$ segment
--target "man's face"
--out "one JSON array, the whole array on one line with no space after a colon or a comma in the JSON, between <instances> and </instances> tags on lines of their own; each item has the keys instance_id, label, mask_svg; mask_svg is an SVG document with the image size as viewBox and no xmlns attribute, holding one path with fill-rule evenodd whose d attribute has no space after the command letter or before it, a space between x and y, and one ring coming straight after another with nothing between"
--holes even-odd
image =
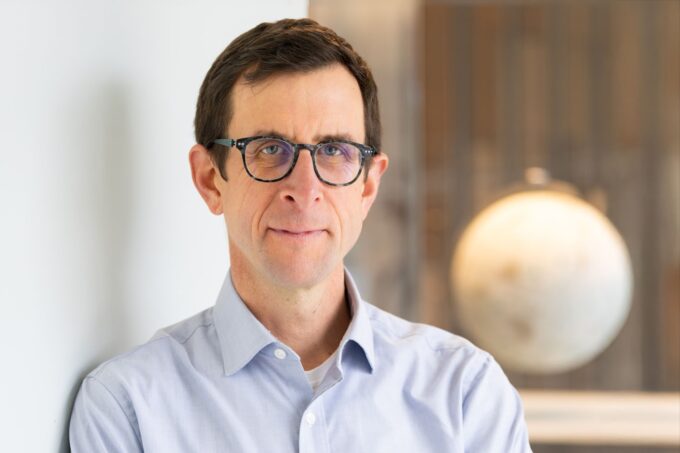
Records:
<instances>
[{"instance_id":1,"label":"man's face","mask_svg":"<svg viewBox=\"0 0 680 453\"><path fill-rule=\"evenodd\" d=\"M363 222L377 193L380 176L387 166L387 157L381 154L375 159L368 179L364 181L363 174L353 185L342 187L329 186L321 182L315 174L309 151L301 150L296 166L287 178L273 183L254 181L245 171L239 151L232 147L226 162L226 182L216 172L214 179L220 198L219 203L227 224L232 268L247 272L254 278L263 278L276 285L291 288L311 287L342 268L342 260L358 239ZM232 119L229 126L229 138L236 139L259 135L279 135L293 142L313 144L331 137L342 137L363 144L365 139L363 103L358 83L345 67L338 64L310 72L278 75L253 85L238 81L232 92Z\"/></svg>"}]
</instances>

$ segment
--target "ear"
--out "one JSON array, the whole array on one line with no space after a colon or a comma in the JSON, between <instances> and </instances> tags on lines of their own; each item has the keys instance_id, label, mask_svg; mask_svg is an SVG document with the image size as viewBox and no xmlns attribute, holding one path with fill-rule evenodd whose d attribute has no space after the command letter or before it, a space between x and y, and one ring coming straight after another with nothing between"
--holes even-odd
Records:
<instances>
[{"instance_id":1,"label":"ear","mask_svg":"<svg viewBox=\"0 0 680 453\"><path fill-rule=\"evenodd\" d=\"M365 219L377 195L381 179L382 176L389 166L389 159L387 155L381 152L373 157L369 171L368 177L365 179L362 195L362 208L363 218Z\"/></svg>"},{"instance_id":2,"label":"ear","mask_svg":"<svg viewBox=\"0 0 680 453\"><path fill-rule=\"evenodd\" d=\"M210 210L213 214L218 215L222 214L222 194L217 181L223 181L220 174L216 171L209 153L205 147L199 144L195 144L190 150L189 155L189 159L193 181L196 188Z\"/></svg>"}]
</instances>

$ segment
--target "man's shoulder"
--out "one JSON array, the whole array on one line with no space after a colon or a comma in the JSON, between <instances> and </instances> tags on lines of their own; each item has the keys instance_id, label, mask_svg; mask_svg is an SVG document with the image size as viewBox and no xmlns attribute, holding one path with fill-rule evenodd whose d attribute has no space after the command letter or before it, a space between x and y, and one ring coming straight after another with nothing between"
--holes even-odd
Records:
<instances>
[{"instance_id":1,"label":"man's shoulder","mask_svg":"<svg viewBox=\"0 0 680 453\"><path fill-rule=\"evenodd\" d=\"M502 369L490 354L463 337L434 326L406 320L367 303L367 312L372 325L374 344L378 363L385 363L389 372L394 375L402 374L411 387L408 391L414 393L425 392L431 394L438 391L431 385L435 381L445 384L439 391L447 392L454 387L464 397L481 385L486 387L489 395L495 394L495 398L513 396L513 392ZM411 380L413 370L419 370L419 375L425 379Z\"/></svg>"},{"instance_id":2,"label":"man's shoulder","mask_svg":"<svg viewBox=\"0 0 680 453\"><path fill-rule=\"evenodd\" d=\"M214 324L211 307L190 317L176 323L160 329L146 342L135 347L130 350L119 354L103 362L90 372L86 377L97 380L108 388L119 386L130 386L144 381L149 382L161 375L165 370L175 368L178 362L191 363L190 348L192 341L203 343L211 335L210 331Z\"/></svg>"},{"instance_id":3,"label":"man's shoulder","mask_svg":"<svg viewBox=\"0 0 680 453\"><path fill-rule=\"evenodd\" d=\"M465 338L440 328L427 324L409 321L391 313L385 311L369 303L364 302L374 333L374 338L378 341L382 340L391 344L398 344L400 348L409 345L422 350L428 351L435 355L455 355L462 358L475 359L483 361L490 359L490 355Z\"/></svg>"}]
</instances>

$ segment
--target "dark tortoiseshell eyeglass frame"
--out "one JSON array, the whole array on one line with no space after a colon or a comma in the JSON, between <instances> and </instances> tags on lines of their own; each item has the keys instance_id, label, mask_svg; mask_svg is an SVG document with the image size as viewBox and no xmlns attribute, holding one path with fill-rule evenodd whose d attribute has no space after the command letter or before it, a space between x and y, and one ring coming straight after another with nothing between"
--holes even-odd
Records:
<instances>
[{"instance_id":1,"label":"dark tortoiseshell eyeglass frame","mask_svg":"<svg viewBox=\"0 0 680 453\"><path fill-rule=\"evenodd\" d=\"M306 149L310 152L312 159L314 171L318 179L325 184L333 186L347 186L353 184L358 178L362 172L366 161L379 153L373 147L363 144L347 140L332 140L321 142L317 144L310 144L294 143L281 137L269 136L254 136L237 139L223 138L216 139L212 143L224 146L228 148L235 147L241 152L244 167L248 175L255 180L262 182L277 182L289 176L292 172L297 162L299 155L301 149ZM246 162L246 148L248 144L255 140L259 140L266 139L277 140L289 145L293 152L293 157L289 168L282 176L272 179L266 179L260 178L252 174ZM359 150L360 164L357 173L350 181L342 183L336 183L328 181L322 177L317 167L316 158L316 153L318 149L333 143L352 145ZM220 173L224 176L220 168Z\"/></svg>"}]
</instances>

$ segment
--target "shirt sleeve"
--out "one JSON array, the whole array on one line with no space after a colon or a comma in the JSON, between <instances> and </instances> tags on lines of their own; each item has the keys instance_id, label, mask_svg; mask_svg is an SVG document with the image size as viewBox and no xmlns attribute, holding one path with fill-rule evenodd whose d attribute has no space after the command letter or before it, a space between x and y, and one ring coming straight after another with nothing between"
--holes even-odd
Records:
<instances>
[{"instance_id":1,"label":"shirt sleeve","mask_svg":"<svg viewBox=\"0 0 680 453\"><path fill-rule=\"evenodd\" d=\"M135 421L126 413L118 399L98 380L90 374L83 382L76 399L71 417L69 431L69 439L72 453L89 453L93 452L112 453L128 453L143 452Z\"/></svg>"},{"instance_id":2,"label":"shirt sleeve","mask_svg":"<svg viewBox=\"0 0 680 453\"><path fill-rule=\"evenodd\" d=\"M485 361L470 383L463 402L463 418L465 451L470 453L479 452L531 453L521 400L518 394L494 359L487 355Z\"/></svg>"}]
</instances>

